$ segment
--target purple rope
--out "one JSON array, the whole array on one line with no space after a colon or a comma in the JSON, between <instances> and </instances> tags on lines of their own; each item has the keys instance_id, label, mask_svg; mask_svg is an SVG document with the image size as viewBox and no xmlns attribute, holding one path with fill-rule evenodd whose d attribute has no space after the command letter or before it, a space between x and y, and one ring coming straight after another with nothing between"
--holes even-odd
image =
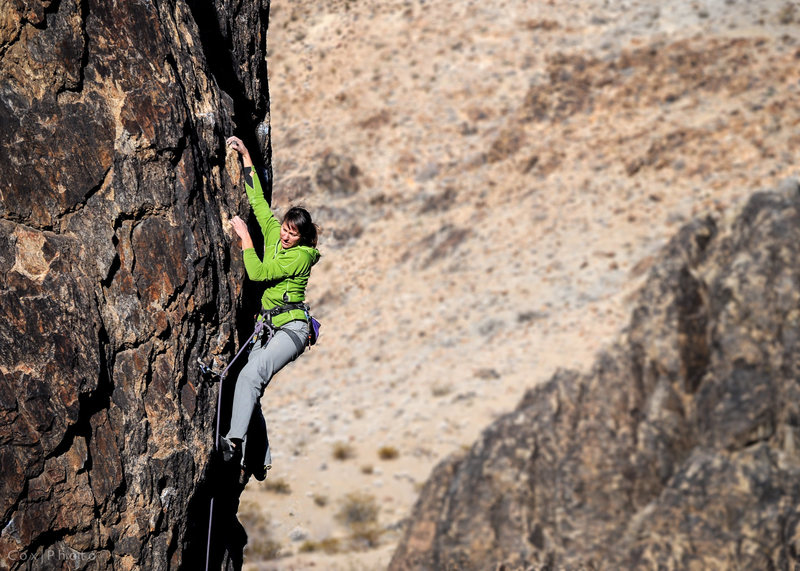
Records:
<instances>
[{"instance_id":1,"label":"purple rope","mask_svg":"<svg viewBox=\"0 0 800 571\"><path fill-rule=\"evenodd\" d=\"M220 384L218 394L215 437L215 449L219 448L220 417L220 413L222 397L222 384L230 368L243 352L249 345L251 341L257 334L261 332L265 325L265 321L257 321L253 332L234 357L220 374Z\"/></svg>"},{"instance_id":2,"label":"purple rope","mask_svg":"<svg viewBox=\"0 0 800 571\"><path fill-rule=\"evenodd\" d=\"M215 443L215 450L219 450L220 426L220 414L222 398L222 384L230 368L248 346L253 339L264 329L266 322L262 321L257 321L253 332L234 357L220 374L220 378L218 396L216 416ZM210 501L209 522L207 540L206 561L205 570L209 571L212 529L214 502L214 497L213 493ZM271 337L272 330L267 328L267 343Z\"/></svg>"}]
</instances>

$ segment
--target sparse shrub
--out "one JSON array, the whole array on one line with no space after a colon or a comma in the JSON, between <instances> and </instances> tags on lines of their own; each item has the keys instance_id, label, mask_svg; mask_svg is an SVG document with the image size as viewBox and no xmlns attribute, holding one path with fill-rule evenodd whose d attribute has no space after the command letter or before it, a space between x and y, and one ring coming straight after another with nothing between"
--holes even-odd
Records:
<instances>
[{"instance_id":1,"label":"sparse shrub","mask_svg":"<svg viewBox=\"0 0 800 571\"><path fill-rule=\"evenodd\" d=\"M320 541L307 540L300 546L299 551L301 553L313 553L321 550L328 554L334 554L339 552L340 548L340 541L335 538L326 538Z\"/></svg>"},{"instance_id":2,"label":"sparse shrub","mask_svg":"<svg viewBox=\"0 0 800 571\"><path fill-rule=\"evenodd\" d=\"M347 495L342 502L342 506L335 516L337 520L350 528L353 541L365 547L374 547L378 544L382 531L377 527L379 508L373 495L360 492L356 492Z\"/></svg>"},{"instance_id":3,"label":"sparse shrub","mask_svg":"<svg viewBox=\"0 0 800 571\"><path fill-rule=\"evenodd\" d=\"M440 397L445 396L452 391L452 385L448 383L435 383L431 388L432 396L436 397Z\"/></svg>"},{"instance_id":4,"label":"sparse shrub","mask_svg":"<svg viewBox=\"0 0 800 571\"><path fill-rule=\"evenodd\" d=\"M281 184L281 193L286 196L289 201L296 203L301 198L309 196L313 191L313 186L311 178L307 176L296 176L285 179Z\"/></svg>"},{"instance_id":5,"label":"sparse shrub","mask_svg":"<svg viewBox=\"0 0 800 571\"><path fill-rule=\"evenodd\" d=\"M504 130L492 144L488 153L487 159L489 163L493 163L501 161L515 154L522 146L525 140L525 135L523 130L518 128L511 128L513 129Z\"/></svg>"},{"instance_id":6,"label":"sparse shrub","mask_svg":"<svg viewBox=\"0 0 800 571\"><path fill-rule=\"evenodd\" d=\"M300 545L299 550L300 553L312 553L317 551L319 547L319 543L311 540L306 540Z\"/></svg>"},{"instance_id":7,"label":"sparse shrub","mask_svg":"<svg viewBox=\"0 0 800 571\"><path fill-rule=\"evenodd\" d=\"M395 459L399 456L399 452L395 447L391 446L382 446L378 451L379 458L383 460L390 460Z\"/></svg>"},{"instance_id":8,"label":"sparse shrub","mask_svg":"<svg viewBox=\"0 0 800 571\"><path fill-rule=\"evenodd\" d=\"M335 538L326 538L320 541L320 546L325 553L332 554L340 552L340 543L339 539Z\"/></svg>"},{"instance_id":9,"label":"sparse shrub","mask_svg":"<svg viewBox=\"0 0 800 571\"><path fill-rule=\"evenodd\" d=\"M426 265L438 260L451 257L456 249L464 243L472 234L472 230L465 228L457 228L449 225L445 225L430 237L425 239L426 242L433 242L436 244L430 252L424 263Z\"/></svg>"},{"instance_id":10,"label":"sparse shrub","mask_svg":"<svg viewBox=\"0 0 800 571\"><path fill-rule=\"evenodd\" d=\"M328 497L323 495L314 494L313 496L313 500L316 505L320 507L324 507L327 505L328 501Z\"/></svg>"},{"instance_id":11,"label":"sparse shrub","mask_svg":"<svg viewBox=\"0 0 800 571\"><path fill-rule=\"evenodd\" d=\"M434 212L443 212L448 210L454 203L457 197L457 192L454 188L447 186L443 192L427 198L424 202L420 209L420 213L423 214Z\"/></svg>"},{"instance_id":12,"label":"sparse shrub","mask_svg":"<svg viewBox=\"0 0 800 571\"><path fill-rule=\"evenodd\" d=\"M258 541L256 538L250 537L245 550L246 557L251 557L257 560L270 560L279 558L281 555L281 544L274 540L270 539L262 541Z\"/></svg>"},{"instance_id":13,"label":"sparse shrub","mask_svg":"<svg viewBox=\"0 0 800 571\"><path fill-rule=\"evenodd\" d=\"M371 465L365 465L361 467L361 472L366 475L372 475L374 471L374 467Z\"/></svg>"},{"instance_id":14,"label":"sparse shrub","mask_svg":"<svg viewBox=\"0 0 800 571\"><path fill-rule=\"evenodd\" d=\"M248 537L248 541L245 551L246 557L258 560L265 560L274 559L280 556L281 545L270 537L270 520L255 502L242 502L237 515L239 520L246 530Z\"/></svg>"},{"instance_id":15,"label":"sparse shrub","mask_svg":"<svg viewBox=\"0 0 800 571\"><path fill-rule=\"evenodd\" d=\"M478 327L478 333L483 336L487 337L492 336L495 332L499 330L504 326L504 322L500 320L496 319L488 319L480 323Z\"/></svg>"},{"instance_id":16,"label":"sparse shrub","mask_svg":"<svg viewBox=\"0 0 800 571\"><path fill-rule=\"evenodd\" d=\"M264 490L275 493L288 495L291 494L291 488L288 482L281 478L277 479L268 479L264 481L261 485Z\"/></svg>"},{"instance_id":17,"label":"sparse shrub","mask_svg":"<svg viewBox=\"0 0 800 571\"><path fill-rule=\"evenodd\" d=\"M349 493L343 500L341 508L335 517L341 522L351 528L355 525L362 524L373 524L377 522L379 510L375 497L371 494L360 492Z\"/></svg>"},{"instance_id":18,"label":"sparse shrub","mask_svg":"<svg viewBox=\"0 0 800 571\"><path fill-rule=\"evenodd\" d=\"M355 457L355 451L352 445L342 442L338 442L334 444L333 451L333 458L337 460L342 461Z\"/></svg>"},{"instance_id":19,"label":"sparse shrub","mask_svg":"<svg viewBox=\"0 0 800 571\"><path fill-rule=\"evenodd\" d=\"M778 20L780 24L785 25L789 25L794 22L797 10L796 6L790 2L786 2L783 6L778 13Z\"/></svg>"},{"instance_id":20,"label":"sparse shrub","mask_svg":"<svg viewBox=\"0 0 800 571\"><path fill-rule=\"evenodd\" d=\"M500 378L500 374L493 368L482 368L474 372L474 376L480 379L485 380L492 380Z\"/></svg>"},{"instance_id":21,"label":"sparse shrub","mask_svg":"<svg viewBox=\"0 0 800 571\"><path fill-rule=\"evenodd\" d=\"M547 317L547 313L539 311L524 311L517 314L517 323L525 323L529 322L543 319Z\"/></svg>"},{"instance_id":22,"label":"sparse shrub","mask_svg":"<svg viewBox=\"0 0 800 571\"><path fill-rule=\"evenodd\" d=\"M378 546L383 531L377 525L373 524L369 525L358 526L354 529L352 538L358 547L371 548Z\"/></svg>"}]
</instances>

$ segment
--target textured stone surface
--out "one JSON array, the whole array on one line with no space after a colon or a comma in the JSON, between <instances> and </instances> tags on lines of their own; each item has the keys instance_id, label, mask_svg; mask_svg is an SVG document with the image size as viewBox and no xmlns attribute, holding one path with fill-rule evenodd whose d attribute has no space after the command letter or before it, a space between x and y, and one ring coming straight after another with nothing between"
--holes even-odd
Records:
<instances>
[{"instance_id":1,"label":"textured stone surface","mask_svg":"<svg viewBox=\"0 0 800 571\"><path fill-rule=\"evenodd\" d=\"M404 540L392 560L391 569L509 569L526 568L591 569L652 568L743 569L794 568L800 561L800 538L798 534L800 391L800 186L789 180L775 192L757 192L732 219L702 218L684 226L666 247L639 295L629 326L611 348L599 355L590 373L561 370L546 385L529 391L516 410L491 425L468 452L440 464L421 493Z\"/></svg>"},{"instance_id":2,"label":"textured stone surface","mask_svg":"<svg viewBox=\"0 0 800 571\"><path fill-rule=\"evenodd\" d=\"M34 560L34 568L53 568L46 554L75 554L94 569L175 568L204 552L203 489L213 435L216 386L199 383L196 357L233 347L241 270L223 229L229 215L245 210L234 161L225 154L224 137L237 132L268 160L268 101L265 60L268 2L125 2L12 0L1 4L0 27L0 408L2 475L0 479L0 567L25 565L20 559Z\"/></svg>"}]
</instances>

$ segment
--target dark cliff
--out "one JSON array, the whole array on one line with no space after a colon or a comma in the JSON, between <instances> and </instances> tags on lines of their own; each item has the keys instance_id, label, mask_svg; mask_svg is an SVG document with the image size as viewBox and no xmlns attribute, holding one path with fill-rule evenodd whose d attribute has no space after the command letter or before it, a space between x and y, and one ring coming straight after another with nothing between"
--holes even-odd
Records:
<instances>
[{"instance_id":1,"label":"dark cliff","mask_svg":"<svg viewBox=\"0 0 800 571\"><path fill-rule=\"evenodd\" d=\"M560 370L547 384L529 391L516 410L490 426L469 452L440 464L422 491L405 537L392 561L390 569L656 569L790 569L800 564L800 318L800 185L788 180L777 192L756 192L734 219L705 218L686 225L667 246L635 303L630 323L615 345L601 354L588 374Z\"/></svg>"},{"instance_id":2,"label":"dark cliff","mask_svg":"<svg viewBox=\"0 0 800 571\"><path fill-rule=\"evenodd\" d=\"M269 0L255 2L159 0L151 2L99 2L95 0L11 0L0 15L0 401L2 471L0 501L0 567L51 568L76 564L98 569L193 568L205 546L206 494L217 387L200 381L195 359L213 352L230 351L238 339L236 328L242 270L224 231L228 217L244 211L236 161L225 154L224 137L238 133L269 164L269 120L265 57Z\"/></svg>"}]
</instances>

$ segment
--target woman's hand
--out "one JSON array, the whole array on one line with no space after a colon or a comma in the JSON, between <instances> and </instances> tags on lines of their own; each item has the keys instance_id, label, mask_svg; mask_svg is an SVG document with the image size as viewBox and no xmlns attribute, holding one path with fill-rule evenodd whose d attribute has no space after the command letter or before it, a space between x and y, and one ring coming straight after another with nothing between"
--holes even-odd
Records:
<instances>
[{"instance_id":1,"label":"woman's hand","mask_svg":"<svg viewBox=\"0 0 800 571\"><path fill-rule=\"evenodd\" d=\"M254 247L249 231L245 222L237 215L233 217L232 222L233 228L234 230L241 240L242 250Z\"/></svg>"},{"instance_id":2,"label":"woman's hand","mask_svg":"<svg viewBox=\"0 0 800 571\"><path fill-rule=\"evenodd\" d=\"M231 136L226 140L226 144L236 151L242 156L243 164L246 168L252 166L252 162L248 151L241 139L235 136Z\"/></svg>"}]
</instances>

